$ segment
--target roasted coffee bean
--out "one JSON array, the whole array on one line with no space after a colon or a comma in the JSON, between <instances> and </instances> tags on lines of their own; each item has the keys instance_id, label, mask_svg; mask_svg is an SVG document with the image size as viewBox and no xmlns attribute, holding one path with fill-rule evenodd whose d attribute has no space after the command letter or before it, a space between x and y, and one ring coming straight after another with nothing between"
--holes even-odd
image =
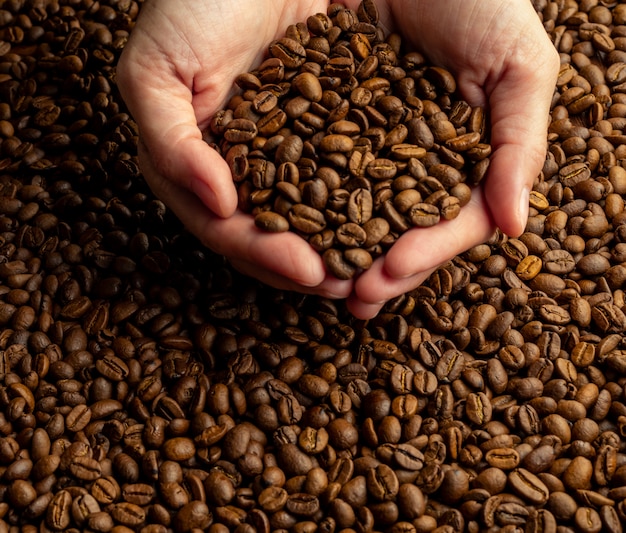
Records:
<instances>
[{"instance_id":1,"label":"roasted coffee bean","mask_svg":"<svg viewBox=\"0 0 626 533\"><path fill-rule=\"evenodd\" d=\"M522 468L519 468L512 471L508 477L512 488L523 498L528 502L541 505L546 502L549 496L548 488L545 485L539 478L530 472Z\"/></svg>"},{"instance_id":2,"label":"roasted coffee bean","mask_svg":"<svg viewBox=\"0 0 626 533\"><path fill-rule=\"evenodd\" d=\"M111 516L120 523L128 527L136 527L144 522L146 515L144 510L140 507L134 504L125 502L119 502L121 503L114 504L111 509Z\"/></svg>"},{"instance_id":3,"label":"roasted coffee bean","mask_svg":"<svg viewBox=\"0 0 626 533\"><path fill-rule=\"evenodd\" d=\"M101 374L114 381L121 381L128 375L129 369L126 363L122 360L114 355L111 354L104 357L96 362L96 367Z\"/></svg>"},{"instance_id":4,"label":"roasted coffee bean","mask_svg":"<svg viewBox=\"0 0 626 533\"><path fill-rule=\"evenodd\" d=\"M377 500L388 500L396 497L399 490L399 484L396 475L392 469L385 465L382 464L368 471L367 478L367 491Z\"/></svg>"},{"instance_id":5,"label":"roasted coffee bean","mask_svg":"<svg viewBox=\"0 0 626 533\"><path fill-rule=\"evenodd\" d=\"M175 519L175 526L178 530L185 531L191 531L195 529L205 530L211 524L213 516L210 510L206 503L199 501L192 501L182 507L178 512Z\"/></svg>"},{"instance_id":6,"label":"roasted coffee bean","mask_svg":"<svg viewBox=\"0 0 626 533\"><path fill-rule=\"evenodd\" d=\"M257 125L251 120L243 118L237 118L230 121L225 127L224 134L225 139L233 143L244 143L255 138L258 132Z\"/></svg>"},{"instance_id":7,"label":"roasted coffee bean","mask_svg":"<svg viewBox=\"0 0 626 533\"><path fill-rule=\"evenodd\" d=\"M77 456L72 459L69 465L70 472L77 478L83 480L88 480L93 481L101 476L101 465L94 458L83 456Z\"/></svg>"},{"instance_id":8,"label":"roasted coffee bean","mask_svg":"<svg viewBox=\"0 0 626 533\"><path fill-rule=\"evenodd\" d=\"M46 515L46 525L53 530L64 530L69 526L71 519L71 508L72 498L69 492L65 490L58 491L49 504Z\"/></svg>"},{"instance_id":9,"label":"roasted coffee bean","mask_svg":"<svg viewBox=\"0 0 626 533\"><path fill-rule=\"evenodd\" d=\"M469 420L478 425L482 425L487 423L491 420L492 414L492 408L491 403L484 393L481 392L477 393L471 393L467 398L466 409L466 413Z\"/></svg>"},{"instance_id":10,"label":"roasted coffee bean","mask_svg":"<svg viewBox=\"0 0 626 533\"><path fill-rule=\"evenodd\" d=\"M306 59L306 53L304 47L298 42L293 39L285 37L285 38L280 39L270 45L269 50L273 57L280 60L286 68L295 68L301 66Z\"/></svg>"},{"instance_id":11,"label":"roasted coffee bean","mask_svg":"<svg viewBox=\"0 0 626 533\"><path fill-rule=\"evenodd\" d=\"M299 231L306 234L311 234L318 233L324 229L326 225L326 222L322 213L315 209L304 204L297 204L292 207L288 215L288 219L291 225Z\"/></svg>"},{"instance_id":12,"label":"roasted coffee bean","mask_svg":"<svg viewBox=\"0 0 626 533\"><path fill-rule=\"evenodd\" d=\"M394 449L393 458L399 467L408 470L417 470L421 469L424 463L424 456L418 449L408 444L400 444Z\"/></svg>"},{"instance_id":13,"label":"roasted coffee bean","mask_svg":"<svg viewBox=\"0 0 626 533\"><path fill-rule=\"evenodd\" d=\"M356 267L352 266L346 259L341 251L336 249L329 249L324 252L323 258L325 266L327 267L330 273L339 279L351 279L356 271Z\"/></svg>"},{"instance_id":14,"label":"roasted coffee bean","mask_svg":"<svg viewBox=\"0 0 626 533\"><path fill-rule=\"evenodd\" d=\"M412 225L416 227L429 227L438 223L440 219L440 213L436 206L421 201L420 203L414 204L409 210L407 215Z\"/></svg>"},{"instance_id":15,"label":"roasted coffee bean","mask_svg":"<svg viewBox=\"0 0 626 533\"><path fill-rule=\"evenodd\" d=\"M261 229L266 231L275 233L288 231L289 227L289 221L284 217L276 213L268 211L264 211L255 216L255 225Z\"/></svg>"},{"instance_id":16,"label":"roasted coffee bean","mask_svg":"<svg viewBox=\"0 0 626 533\"><path fill-rule=\"evenodd\" d=\"M363 245L367 238L367 234L361 226L352 222L348 222L338 227L336 231L336 238L339 243L346 247L358 247Z\"/></svg>"}]
</instances>

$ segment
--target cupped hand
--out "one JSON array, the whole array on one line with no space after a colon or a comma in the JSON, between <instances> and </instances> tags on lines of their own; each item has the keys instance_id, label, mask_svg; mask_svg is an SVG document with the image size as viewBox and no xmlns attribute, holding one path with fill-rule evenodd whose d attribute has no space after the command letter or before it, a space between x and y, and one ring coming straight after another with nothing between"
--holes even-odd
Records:
<instances>
[{"instance_id":1,"label":"cupped hand","mask_svg":"<svg viewBox=\"0 0 626 533\"><path fill-rule=\"evenodd\" d=\"M118 66L118 85L141 130L140 164L150 186L205 245L229 258L238 269L274 286L340 298L348 296L348 307L358 318L372 318L388 300L420 285L438 265L488 238L497 226L510 236L522 233L527 216L528 192L544 161L548 113L558 69L558 57L529 0L378 0L383 26L402 35L410 46L423 52L432 62L449 68L456 75L462 95L473 105L484 105L489 111L493 152L489 172L457 219L426 229L415 229L404 234L390 250L354 282L337 280L327 275L319 255L296 234L264 234L253 225L251 217L236 211L237 195L227 163L201 138L211 116L226 103L235 77L259 63L270 41L283 35L286 26L327 9L325 1L245 0L226 2L215 0L152 0L146 3ZM356 10L359 0L345 0L345 4Z\"/></svg>"},{"instance_id":2,"label":"cupped hand","mask_svg":"<svg viewBox=\"0 0 626 533\"><path fill-rule=\"evenodd\" d=\"M211 249L227 257L241 271L276 287L338 298L346 297L352 289L352 282L338 280L327 275L320 257L304 240L291 233L267 234L255 228L252 217L237 211L237 194L229 168L224 159L203 140L201 131L206 128L212 116L224 106L233 88L233 81L238 74L248 71L259 63L270 42L282 35L289 24L305 20L309 15L326 11L327 1L315 0L293 2L289 0L150 0L143 5L138 21L117 66L117 82L123 98L138 124L140 132L139 160L144 175L153 192L166 203L192 233Z\"/></svg>"},{"instance_id":3,"label":"cupped hand","mask_svg":"<svg viewBox=\"0 0 626 533\"><path fill-rule=\"evenodd\" d=\"M529 193L545 159L549 110L559 68L558 55L529 0L387 0L379 5L381 20L388 28L399 33L412 47L422 52L434 63L448 68L455 76L462 95L470 104L484 106L489 112L492 153L487 175L457 219L426 229L413 229L401 236L384 257L377 260L372 268L359 277L348 303L352 313L361 318L373 317L387 301L420 285L437 266L477 244L486 241L497 227L510 236L517 236L523 232L527 220Z\"/></svg>"}]
</instances>

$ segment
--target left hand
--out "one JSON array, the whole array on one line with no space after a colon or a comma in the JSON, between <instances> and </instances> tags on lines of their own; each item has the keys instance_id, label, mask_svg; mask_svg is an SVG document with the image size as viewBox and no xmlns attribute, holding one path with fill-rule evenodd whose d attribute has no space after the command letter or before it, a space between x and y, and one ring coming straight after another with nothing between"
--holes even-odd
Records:
<instances>
[{"instance_id":1,"label":"left hand","mask_svg":"<svg viewBox=\"0 0 626 533\"><path fill-rule=\"evenodd\" d=\"M547 145L546 135L550 106L559 67L559 57L529 0L389 0L378 4L382 24L401 35L432 62L447 68L454 74L463 97L472 105L485 106L490 116L492 154L488 173L456 219L423 229L413 229L403 234L384 256L377 259L372 267L358 278L348 302L349 310L358 318L370 318L376 315L385 302L418 286L441 264L475 245L485 242L498 226L506 235L517 236L524 231L528 214L529 192L544 163ZM358 2L346 2L355 10Z\"/></svg>"}]
</instances>

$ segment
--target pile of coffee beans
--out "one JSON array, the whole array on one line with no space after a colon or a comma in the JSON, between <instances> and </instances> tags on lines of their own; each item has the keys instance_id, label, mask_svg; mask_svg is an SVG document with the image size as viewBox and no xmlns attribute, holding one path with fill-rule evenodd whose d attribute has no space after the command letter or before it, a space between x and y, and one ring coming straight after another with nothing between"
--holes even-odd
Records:
<instances>
[{"instance_id":1,"label":"pile of coffee beans","mask_svg":"<svg viewBox=\"0 0 626 533\"><path fill-rule=\"evenodd\" d=\"M0 14L0 533L270 533L428 533L481 532L620 533L626 521L626 216L625 123L626 5L608 0L534 0L534 6L563 61L547 130L549 153L534 186L526 232L514 239L500 233L443 265L422 286L389 302L377 317L366 322L351 317L342 302L276 290L237 274L224 259L203 248L149 191L137 166L137 126L125 110L115 85L115 65L142 5L132 0L4 0Z\"/></svg>"},{"instance_id":2,"label":"pile of coffee beans","mask_svg":"<svg viewBox=\"0 0 626 533\"><path fill-rule=\"evenodd\" d=\"M484 109L471 106L456 95L456 82L450 71L428 64L422 53L402 51L402 39L396 34L384 36L374 0L364 0L356 11L331 3L327 13L319 13L288 27L285 36L269 44L268 57L257 69L236 78L240 90L214 118L209 129L213 141L228 162L239 191L239 208L255 215L256 226L271 232L293 231L304 237L322 255L327 269L339 279L349 279L371 266L373 259L383 254L402 233L413 227L426 227L455 218L470 198L470 185L478 184L487 171L491 149L487 142Z\"/></svg>"}]
</instances>

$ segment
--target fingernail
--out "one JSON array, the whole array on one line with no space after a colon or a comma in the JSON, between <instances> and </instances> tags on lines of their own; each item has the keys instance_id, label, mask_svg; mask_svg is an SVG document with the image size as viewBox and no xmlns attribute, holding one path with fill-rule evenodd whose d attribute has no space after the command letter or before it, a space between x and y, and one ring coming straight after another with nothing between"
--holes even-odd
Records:
<instances>
[{"instance_id":1,"label":"fingernail","mask_svg":"<svg viewBox=\"0 0 626 533\"><path fill-rule=\"evenodd\" d=\"M529 206L530 188L524 188L520 196L519 213L519 221L523 228L526 226L528 217L529 210Z\"/></svg>"}]
</instances>

